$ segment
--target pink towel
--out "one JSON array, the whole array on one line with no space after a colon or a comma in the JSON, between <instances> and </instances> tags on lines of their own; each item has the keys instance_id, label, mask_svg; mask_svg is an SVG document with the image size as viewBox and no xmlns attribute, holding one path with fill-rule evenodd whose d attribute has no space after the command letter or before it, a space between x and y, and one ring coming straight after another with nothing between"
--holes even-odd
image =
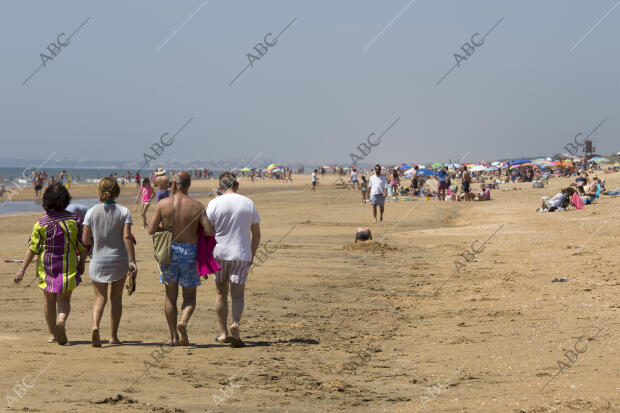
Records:
<instances>
[{"instance_id":1,"label":"pink towel","mask_svg":"<svg viewBox=\"0 0 620 413\"><path fill-rule=\"evenodd\" d=\"M572 202L578 210L581 210L584 206L585 202L582 199L578 194L576 191L572 196Z\"/></svg>"},{"instance_id":2,"label":"pink towel","mask_svg":"<svg viewBox=\"0 0 620 413\"><path fill-rule=\"evenodd\" d=\"M197 271L199 276L208 278L208 274L213 274L222 269L213 256L213 252L216 245L217 244L214 236L205 237L203 227L199 223L197 233Z\"/></svg>"}]
</instances>

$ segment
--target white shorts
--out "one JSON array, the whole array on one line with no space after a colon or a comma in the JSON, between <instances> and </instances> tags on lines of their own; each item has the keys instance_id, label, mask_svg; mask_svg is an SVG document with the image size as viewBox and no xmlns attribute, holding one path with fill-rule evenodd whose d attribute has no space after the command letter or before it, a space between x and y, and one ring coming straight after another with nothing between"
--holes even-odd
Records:
<instances>
[{"instance_id":1,"label":"white shorts","mask_svg":"<svg viewBox=\"0 0 620 413\"><path fill-rule=\"evenodd\" d=\"M233 284L240 284L245 285L247 281L250 265L250 261L228 260L223 260L217 259L218 264L222 267L219 271L215 273L215 280L220 283L228 281Z\"/></svg>"}]
</instances>

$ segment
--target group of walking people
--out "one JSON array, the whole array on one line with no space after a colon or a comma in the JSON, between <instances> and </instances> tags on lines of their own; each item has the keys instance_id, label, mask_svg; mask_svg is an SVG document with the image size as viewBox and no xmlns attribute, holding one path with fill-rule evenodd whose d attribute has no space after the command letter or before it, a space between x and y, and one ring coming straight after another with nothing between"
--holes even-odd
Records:
<instances>
[{"instance_id":1,"label":"group of walking people","mask_svg":"<svg viewBox=\"0 0 620 413\"><path fill-rule=\"evenodd\" d=\"M102 347L99 329L104 309L109 298L111 305L111 329L109 344L122 344L118 334L122 313L123 292L126 287L130 296L135 291L138 271L131 227L133 223L129 209L116 203L121 190L115 178L107 177L99 182L97 188L100 203L89 209L76 207L66 187L60 183L49 185L43 194L42 205L46 213L38 219L33 228L24 260L14 279L16 283L21 282L29 265L34 261L36 266L36 274L45 299L44 312L50 335L48 341L63 345L67 343L66 324L71 308L71 297L74 289L81 283L87 258L90 254L89 274L94 288L91 341L93 347ZM219 183L222 195L210 201L206 210L201 202L191 198L188 193L191 183L191 175L181 170L173 176L170 196L162 198L157 204L148 227L149 235L164 229L171 230L170 264L159 265L160 281L165 287L165 311L172 345L189 345L187 327L196 305L196 293L201 281L198 271L199 246L212 245L208 253L215 264L216 303L215 310L221 334L216 338L216 342L229 343L234 347L243 347L239 327L244 306L244 292L249 270L260 241L259 216L252 200L237 193L239 185L234 174L225 173L220 176ZM178 318L177 300L180 285L183 299L180 322ZM228 326L228 297L229 289L232 300L232 323ZM202 243L200 237L215 237L215 242Z\"/></svg>"}]
</instances>

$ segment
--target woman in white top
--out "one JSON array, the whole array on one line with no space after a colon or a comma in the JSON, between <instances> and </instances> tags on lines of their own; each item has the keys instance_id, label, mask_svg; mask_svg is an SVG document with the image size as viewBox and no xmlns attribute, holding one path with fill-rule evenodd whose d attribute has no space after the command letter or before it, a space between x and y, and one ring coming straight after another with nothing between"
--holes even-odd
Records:
<instances>
[{"instance_id":1,"label":"woman in white top","mask_svg":"<svg viewBox=\"0 0 620 413\"><path fill-rule=\"evenodd\" d=\"M93 316L92 345L96 348L101 346L99 331L99 326L108 295L108 283L112 284L110 293L111 307L111 336L108 344L122 344L118 337L118 330L122 313L122 296L128 270L133 278L137 273L137 267L135 261L135 253L132 241L131 230L132 220L130 212L125 206L117 205L114 200L120 195L120 187L114 178L106 177L99 182L97 189L101 203L91 208L86 214L83 225L83 244L88 245L93 245L93 253L89 268L89 274L94 286L95 300L92 310Z\"/></svg>"}]
</instances>

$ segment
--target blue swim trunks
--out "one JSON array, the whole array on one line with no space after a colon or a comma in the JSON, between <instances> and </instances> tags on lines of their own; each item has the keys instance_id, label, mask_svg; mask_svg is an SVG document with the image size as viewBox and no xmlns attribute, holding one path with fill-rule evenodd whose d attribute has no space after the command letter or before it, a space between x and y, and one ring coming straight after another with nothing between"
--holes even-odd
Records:
<instances>
[{"instance_id":1,"label":"blue swim trunks","mask_svg":"<svg viewBox=\"0 0 620 413\"><path fill-rule=\"evenodd\" d=\"M196 244L178 243L173 242L171 245L171 263L165 267L160 265L160 282L163 284L179 284L185 288L193 287L201 285L201 280L197 273L197 248Z\"/></svg>"}]
</instances>

